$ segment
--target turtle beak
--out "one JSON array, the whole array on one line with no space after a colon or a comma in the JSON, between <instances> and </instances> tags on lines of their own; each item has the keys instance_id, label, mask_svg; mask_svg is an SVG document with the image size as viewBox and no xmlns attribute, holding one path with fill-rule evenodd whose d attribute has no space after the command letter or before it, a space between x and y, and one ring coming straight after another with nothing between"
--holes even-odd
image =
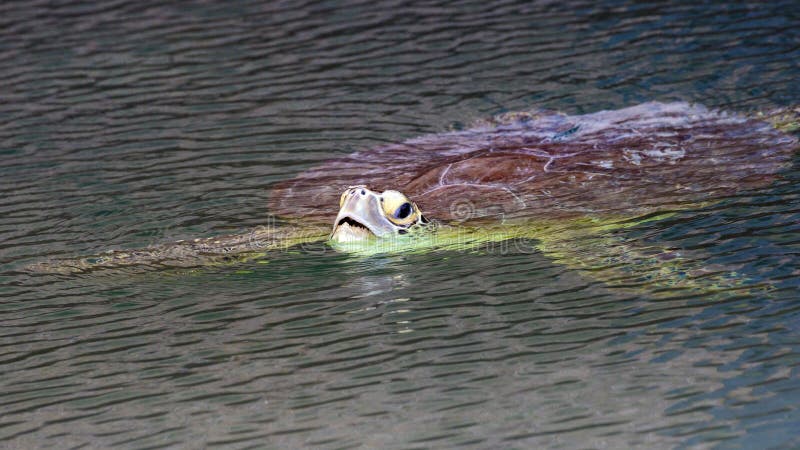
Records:
<instances>
[{"instance_id":1,"label":"turtle beak","mask_svg":"<svg viewBox=\"0 0 800 450\"><path fill-rule=\"evenodd\" d=\"M393 235L396 227L384 216L380 203L380 195L363 186L356 186L348 189L343 196L340 210L334 222L330 239L337 242L344 242L361 241L377 237L381 238Z\"/></svg>"}]
</instances>

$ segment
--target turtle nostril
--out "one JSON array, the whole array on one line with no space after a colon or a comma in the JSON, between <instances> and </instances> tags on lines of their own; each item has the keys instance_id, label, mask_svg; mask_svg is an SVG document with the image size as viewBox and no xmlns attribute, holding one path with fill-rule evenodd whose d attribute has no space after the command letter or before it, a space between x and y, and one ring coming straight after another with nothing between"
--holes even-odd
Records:
<instances>
[{"instance_id":1,"label":"turtle nostril","mask_svg":"<svg viewBox=\"0 0 800 450\"><path fill-rule=\"evenodd\" d=\"M363 196L365 195L365 191L363 188L361 191L361 195Z\"/></svg>"}]
</instances>

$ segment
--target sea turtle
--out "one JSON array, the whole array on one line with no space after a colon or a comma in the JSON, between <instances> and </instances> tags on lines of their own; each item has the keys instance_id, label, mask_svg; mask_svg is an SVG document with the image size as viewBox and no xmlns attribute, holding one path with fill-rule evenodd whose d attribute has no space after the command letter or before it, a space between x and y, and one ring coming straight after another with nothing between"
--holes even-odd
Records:
<instances>
[{"instance_id":1,"label":"sea turtle","mask_svg":"<svg viewBox=\"0 0 800 450\"><path fill-rule=\"evenodd\" d=\"M601 257L640 265L647 251L613 241L614 231L679 210L713 202L740 191L767 187L787 165L800 145L791 133L797 126L797 110L752 117L711 110L699 105L651 102L623 109L575 115L544 111L505 114L461 130L425 136L356 153L321 164L275 186L269 202L269 210L281 221L243 234L178 242L134 251L115 251L97 256L43 262L32 267L38 271L74 272L134 265L157 266L184 266L247 256L260 256L278 248L327 239L335 249L363 254L449 247L466 248L520 238L560 261L573 266L592 266ZM654 267L660 270L665 252L659 249Z\"/></svg>"}]
</instances>

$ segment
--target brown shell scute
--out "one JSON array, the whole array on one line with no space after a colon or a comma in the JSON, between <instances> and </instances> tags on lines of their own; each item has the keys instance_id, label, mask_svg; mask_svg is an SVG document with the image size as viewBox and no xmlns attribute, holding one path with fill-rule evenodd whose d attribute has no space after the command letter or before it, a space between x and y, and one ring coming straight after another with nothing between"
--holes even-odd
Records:
<instances>
[{"instance_id":1,"label":"brown shell scute","mask_svg":"<svg viewBox=\"0 0 800 450\"><path fill-rule=\"evenodd\" d=\"M501 214L505 216L557 217L620 212L634 214L691 202L703 201L739 191L768 185L789 162L798 145L797 139L781 132L764 122L683 103L646 103L635 107L576 116L545 112L509 114L467 130L420 137L402 143L360 152L323 164L277 186L271 201L271 211L281 215L326 221L336 214L339 194L349 185L364 184L376 190L395 189L404 193L416 202L428 216L446 220L455 218L453 204L469 204L475 216Z\"/></svg>"}]
</instances>

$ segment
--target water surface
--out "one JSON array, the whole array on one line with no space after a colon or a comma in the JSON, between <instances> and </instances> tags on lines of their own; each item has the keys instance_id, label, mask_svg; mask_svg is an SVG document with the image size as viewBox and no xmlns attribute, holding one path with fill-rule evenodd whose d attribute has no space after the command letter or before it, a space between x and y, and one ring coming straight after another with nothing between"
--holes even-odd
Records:
<instances>
[{"instance_id":1,"label":"water surface","mask_svg":"<svg viewBox=\"0 0 800 450\"><path fill-rule=\"evenodd\" d=\"M796 162L772 187L631 229L625 237L641 244L683 249L709 269L735 266L746 286L706 292L660 289L645 282L633 289L597 281L535 252L440 252L355 258L317 246L276 254L266 259L188 273L28 275L20 269L43 259L241 231L266 222L270 187L332 156L464 125L495 113L539 107L581 113L650 101L683 100L743 112L800 104L800 11L792 1L745 4L578 2L465 2L460 4L388 2L190 2L168 6L155 2L106 2L90 5L67 1L5 3L0 6L0 395L0 448L401 448L798 447L800 420L800 310L796 302L800 287L800 171Z\"/></svg>"}]
</instances>

